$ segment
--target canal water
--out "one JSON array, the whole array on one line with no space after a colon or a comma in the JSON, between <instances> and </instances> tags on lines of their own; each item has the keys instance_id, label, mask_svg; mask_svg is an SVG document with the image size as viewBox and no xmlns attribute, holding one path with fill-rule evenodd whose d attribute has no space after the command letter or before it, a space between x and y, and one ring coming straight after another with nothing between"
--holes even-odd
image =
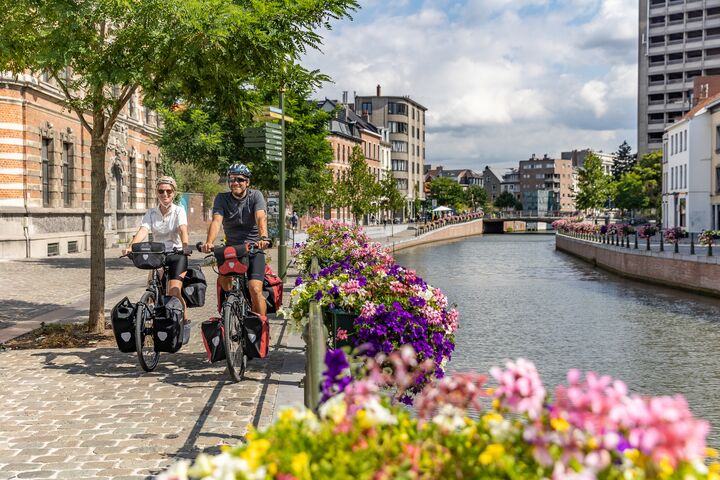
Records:
<instances>
[{"instance_id":1,"label":"canal water","mask_svg":"<svg viewBox=\"0 0 720 480\"><path fill-rule=\"evenodd\" d=\"M395 257L399 264L414 268L429 283L442 289L460 311L460 327L456 336L456 349L448 370L472 370L487 373L492 366L503 365L506 359L526 358L535 362L548 392L565 380L566 370L573 368L605 374L623 380L634 393L654 395L684 394L694 414L711 422L710 444L720 447L720 300L630 281L602 271L555 249L553 235L516 234L512 235L490 235L418 247L398 252Z\"/></svg>"}]
</instances>

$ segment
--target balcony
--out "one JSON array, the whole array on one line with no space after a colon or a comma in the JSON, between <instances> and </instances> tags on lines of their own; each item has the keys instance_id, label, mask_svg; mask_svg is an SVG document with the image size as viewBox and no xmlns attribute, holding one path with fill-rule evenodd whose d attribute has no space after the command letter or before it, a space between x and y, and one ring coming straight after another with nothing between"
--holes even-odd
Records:
<instances>
[{"instance_id":1,"label":"balcony","mask_svg":"<svg viewBox=\"0 0 720 480\"><path fill-rule=\"evenodd\" d=\"M665 86L664 82L657 82L648 86L648 93L661 93L665 91Z\"/></svg>"},{"instance_id":2,"label":"balcony","mask_svg":"<svg viewBox=\"0 0 720 480\"><path fill-rule=\"evenodd\" d=\"M655 113L664 112L665 110L665 104L662 102L655 104L649 104L647 110L650 113Z\"/></svg>"},{"instance_id":3,"label":"balcony","mask_svg":"<svg viewBox=\"0 0 720 480\"><path fill-rule=\"evenodd\" d=\"M716 14L717 15L713 15L706 17L705 22L705 28L710 28L720 26L720 15Z\"/></svg>"}]
</instances>

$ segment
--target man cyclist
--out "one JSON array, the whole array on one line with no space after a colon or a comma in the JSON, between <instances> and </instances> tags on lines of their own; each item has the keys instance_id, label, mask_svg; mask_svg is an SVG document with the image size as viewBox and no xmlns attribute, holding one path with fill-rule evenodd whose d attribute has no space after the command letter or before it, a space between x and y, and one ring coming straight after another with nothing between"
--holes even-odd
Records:
<instances>
[{"instance_id":1,"label":"man cyclist","mask_svg":"<svg viewBox=\"0 0 720 480\"><path fill-rule=\"evenodd\" d=\"M130 254L132 245L144 241L150 232L153 236L153 242L164 242L166 251L171 251L174 247L181 248L186 252L190 252L188 245L189 240L187 216L184 208L173 202L177 188L175 180L169 176L163 176L157 180L156 187L158 206L150 209L144 215L138 230L132 239L129 246L121 251L125 255ZM185 309L187 309L181 293L182 283L188 267L188 256L180 254L172 254L167 257L168 272L169 276L167 284L167 294L178 298ZM162 268L159 273L162 277Z\"/></svg>"},{"instance_id":2,"label":"man cyclist","mask_svg":"<svg viewBox=\"0 0 720 480\"><path fill-rule=\"evenodd\" d=\"M252 311L264 316L266 312L266 302L262 292L265 267L265 255L263 250L270 245L268 234L266 208L266 201L260 191L249 188L251 175L251 171L246 165L234 163L228 168L227 174L230 191L218 194L215 198L212 213L213 217L208 229L206 241L202 248L207 254L213 250L215 241L222 225L226 238L226 245L241 245L248 242L256 244L259 250L249 258L248 284L252 305ZM223 291L228 292L232 287L232 277L219 275L218 281Z\"/></svg>"}]
</instances>

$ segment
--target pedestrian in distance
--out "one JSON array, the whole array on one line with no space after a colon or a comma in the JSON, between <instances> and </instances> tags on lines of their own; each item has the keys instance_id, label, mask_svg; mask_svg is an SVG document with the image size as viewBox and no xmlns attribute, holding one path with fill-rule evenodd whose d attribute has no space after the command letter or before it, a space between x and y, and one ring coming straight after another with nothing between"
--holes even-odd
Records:
<instances>
[{"instance_id":1,"label":"pedestrian in distance","mask_svg":"<svg viewBox=\"0 0 720 480\"><path fill-rule=\"evenodd\" d=\"M234 163L227 169L227 179L230 191L218 194L213 203L212 220L209 226L205 243L201 246L204 252L209 253L213 251L215 241L222 226L226 237L226 245L231 246L252 243L256 244L259 250L249 257L248 284L252 305L252 311L263 316L267 313L266 302L262 292L265 269L265 254L263 250L270 245L267 222L267 203L261 192L250 188L251 171L246 165ZM223 291L228 292L232 287L232 277L219 275L218 281Z\"/></svg>"},{"instance_id":2,"label":"pedestrian in distance","mask_svg":"<svg viewBox=\"0 0 720 480\"><path fill-rule=\"evenodd\" d=\"M182 248L185 254L176 254L168 255L166 262L168 266L169 277L167 283L167 294L179 299L184 308L186 323L190 323L187 319L187 308L181 293L182 285L188 266L188 255L191 251L188 245L189 241L187 214L183 207L174 203L177 187L176 182L171 176L163 176L156 181L156 192L158 206L149 209L142 218L141 225L128 246L121 251L124 256L132 252L132 245L146 240L148 233L152 233L154 242L164 242L166 251L170 251L174 248ZM159 268L158 273L162 278L163 270ZM152 272L147 280L150 281Z\"/></svg>"}]
</instances>

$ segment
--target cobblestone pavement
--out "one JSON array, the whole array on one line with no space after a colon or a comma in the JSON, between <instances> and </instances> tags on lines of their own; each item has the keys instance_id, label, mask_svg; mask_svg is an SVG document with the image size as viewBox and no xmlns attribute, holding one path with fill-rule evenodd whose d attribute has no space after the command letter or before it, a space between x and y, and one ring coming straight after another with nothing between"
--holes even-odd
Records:
<instances>
[{"instance_id":1,"label":"cobblestone pavement","mask_svg":"<svg viewBox=\"0 0 720 480\"><path fill-rule=\"evenodd\" d=\"M160 363L155 372L145 373L138 367L135 354L122 354L113 347L83 349L4 351L0 355L0 479L31 478L105 479L150 478L179 458L193 458L200 452L218 452L220 444L235 444L242 440L248 425L264 426L270 423L275 413L278 388L283 388L283 404L291 398L302 400L302 394L297 382L304 364L304 351L295 334L291 335L284 320L271 318L272 350L267 358L250 360L245 381L235 384L229 382L223 363L208 364L199 331L201 321L215 315L215 295L210 288L205 307L189 310L192 322L192 341L176 354L161 354ZM204 268L210 286L215 284L215 276L209 268ZM130 297L138 298L143 287L135 287ZM286 296L292 282L290 278L286 284Z\"/></svg>"}]
</instances>

